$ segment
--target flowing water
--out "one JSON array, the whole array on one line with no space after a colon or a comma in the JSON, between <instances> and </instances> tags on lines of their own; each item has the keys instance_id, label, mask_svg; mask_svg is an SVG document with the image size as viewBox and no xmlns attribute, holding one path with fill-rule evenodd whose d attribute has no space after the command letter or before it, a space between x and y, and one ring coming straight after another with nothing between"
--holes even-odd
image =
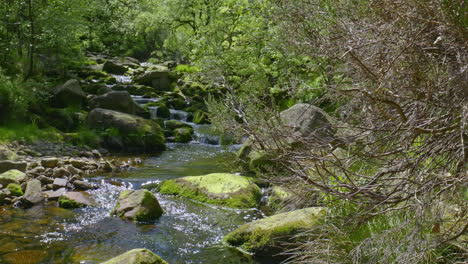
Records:
<instances>
[{"instance_id":1,"label":"flowing water","mask_svg":"<svg viewBox=\"0 0 468 264\"><path fill-rule=\"evenodd\" d=\"M54 203L36 206L29 209L8 209L4 208L0 210L0 263L98 263L129 250L136 248L148 248L170 263L263 263L222 244L222 237L242 224L262 217L262 213L256 209L238 210L216 207L173 196L156 195L165 212L161 218L150 224L135 224L109 215L121 191L128 188L136 189L154 184L164 180L178 177L228 171L225 160L232 158L233 150L205 144L168 144L168 149L159 156L146 158L142 166L123 173L104 175L88 179L99 184L100 188L90 193L100 202L97 207L68 210L56 207Z\"/></svg>"},{"instance_id":2,"label":"flowing water","mask_svg":"<svg viewBox=\"0 0 468 264\"><path fill-rule=\"evenodd\" d=\"M99 189L90 192L97 201L99 206L69 210L57 207L57 202L38 205L28 209L0 207L0 263L20 264L53 263L83 263L90 264L104 261L134 248L148 248L171 264L180 263L275 263L271 260L253 258L224 245L221 239L228 233L243 224L263 217L263 213L257 209L239 210L217 207L174 196L166 196L155 193L165 213L157 220L149 224L138 224L109 216L121 191L128 189L146 188L155 191L151 188L163 180L192 175L201 175L217 172L229 172L227 165L240 146L220 147L220 137L212 133L209 125L199 125L187 122L189 114L183 111L170 109L171 118L188 123L194 128L194 140L188 144L167 143L168 149L158 156L146 158L141 166L122 173L101 175L87 179L99 185ZM161 98L144 98L140 96L132 96L135 102L143 105L150 102L157 102ZM131 81L127 76L115 76L120 83L127 83ZM154 119L158 107L149 107Z\"/></svg>"}]
</instances>

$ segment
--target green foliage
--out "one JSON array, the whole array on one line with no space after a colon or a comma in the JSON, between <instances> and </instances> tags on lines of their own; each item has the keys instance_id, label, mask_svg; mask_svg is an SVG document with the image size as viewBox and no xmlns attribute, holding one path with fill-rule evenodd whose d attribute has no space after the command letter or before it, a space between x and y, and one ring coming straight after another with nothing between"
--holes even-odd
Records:
<instances>
[{"instance_id":1,"label":"green foliage","mask_svg":"<svg viewBox=\"0 0 468 264\"><path fill-rule=\"evenodd\" d=\"M29 142L33 142L39 139L46 140L54 140L58 139L57 131L53 128L43 129L39 129L35 123L30 124L26 124L17 122L10 122L5 126L0 126L0 142L9 142L17 140L25 141Z\"/></svg>"}]
</instances>

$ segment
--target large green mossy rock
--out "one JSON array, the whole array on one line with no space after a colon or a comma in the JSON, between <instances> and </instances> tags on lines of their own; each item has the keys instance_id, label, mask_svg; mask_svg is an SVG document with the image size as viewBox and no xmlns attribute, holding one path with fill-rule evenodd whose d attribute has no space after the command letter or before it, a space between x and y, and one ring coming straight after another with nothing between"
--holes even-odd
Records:
<instances>
[{"instance_id":1,"label":"large green mossy rock","mask_svg":"<svg viewBox=\"0 0 468 264\"><path fill-rule=\"evenodd\" d=\"M134 82L138 84L151 86L159 91L166 91L170 90L170 85L169 72L165 70L160 70L162 71L156 70L158 71L148 71L136 76L133 78Z\"/></svg>"},{"instance_id":2,"label":"large green mossy rock","mask_svg":"<svg viewBox=\"0 0 468 264\"><path fill-rule=\"evenodd\" d=\"M273 186L270 191L270 194L268 198L268 205L270 209L271 210L275 212L281 212L284 207L288 204L292 202L290 201L294 198L294 194L292 192L285 188L280 186Z\"/></svg>"},{"instance_id":3,"label":"large green mossy rock","mask_svg":"<svg viewBox=\"0 0 468 264\"><path fill-rule=\"evenodd\" d=\"M154 194L149 191L145 189L141 190L126 190L121 193L119 197L116 205L114 209L111 213L112 215L116 215L122 218L132 220L136 222L145 222L154 220L160 217L164 213L159 203Z\"/></svg>"},{"instance_id":4,"label":"large green mossy rock","mask_svg":"<svg viewBox=\"0 0 468 264\"><path fill-rule=\"evenodd\" d=\"M168 120L165 122L165 126L167 129L174 130L180 128L187 128L193 130L192 126L189 124L185 123L181 121L175 120Z\"/></svg>"},{"instance_id":5,"label":"large green mossy rock","mask_svg":"<svg viewBox=\"0 0 468 264\"><path fill-rule=\"evenodd\" d=\"M235 230L224 237L223 241L229 245L236 247L244 251L257 255L261 255L270 256L281 252L287 248L287 243L294 242L294 236L302 231L314 228L318 221L322 219L325 215L325 209L317 207L312 207L279 214L264 218L244 225Z\"/></svg>"},{"instance_id":6,"label":"large green mossy rock","mask_svg":"<svg viewBox=\"0 0 468 264\"><path fill-rule=\"evenodd\" d=\"M166 262L157 255L147 249L133 249L123 254L113 258L105 262L101 263L102 264L167 264L167 262Z\"/></svg>"},{"instance_id":7,"label":"large green mossy rock","mask_svg":"<svg viewBox=\"0 0 468 264\"><path fill-rule=\"evenodd\" d=\"M234 174L222 173L214 173L202 176L191 176L175 179L167 180L161 183L158 187L158 191L163 194L168 194L177 195L206 203L220 205L233 208L253 208L258 206L261 198L261 192L259 187L248 178Z\"/></svg>"},{"instance_id":8,"label":"large green mossy rock","mask_svg":"<svg viewBox=\"0 0 468 264\"><path fill-rule=\"evenodd\" d=\"M111 110L96 108L91 111L86 118L86 122L89 128L106 132L105 133L105 138L107 146L114 149L144 151L153 152L165 149L165 138L162 129L156 122L132 115Z\"/></svg>"},{"instance_id":9,"label":"large green mossy rock","mask_svg":"<svg viewBox=\"0 0 468 264\"><path fill-rule=\"evenodd\" d=\"M186 143L191 141L192 139L192 130L188 128L179 128L174 130L174 141L178 143Z\"/></svg>"},{"instance_id":10,"label":"large green mossy rock","mask_svg":"<svg viewBox=\"0 0 468 264\"><path fill-rule=\"evenodd\" d=\"M103 66L103 70L107 72L112 74L116 74L121 75L128 71L128 68L121 64L108 60L110 61L106 61Z\"/></svg>"},{"instance_id":11,"label":"large green mossy rock","mask_svg":"<svg viewBox=\"0 0 468 264\"><path fill-rule=\"evenodd\" d=\"M20 184L26 181L27 179L27 175L24 173L18 170L12 169L14 170L10 170L1 174L0 175L0 184L4 186L6 186L11 183L18 184Z\"/></svg>"}]
</instances>

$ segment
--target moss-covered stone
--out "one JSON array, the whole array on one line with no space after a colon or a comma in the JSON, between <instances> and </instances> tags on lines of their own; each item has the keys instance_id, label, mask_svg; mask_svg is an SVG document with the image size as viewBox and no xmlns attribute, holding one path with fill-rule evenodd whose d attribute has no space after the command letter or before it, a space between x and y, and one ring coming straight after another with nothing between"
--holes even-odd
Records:
<instances>
[{"instance_id":1,"label":"moss-covered stone","mask_svg":"<svg viewBox=\"0 0 468 264\"><path fill-rule=\"evenodd\" d=\"M276 212L281 211L281 210L285 204L286 203L294 196L293 194L284 188L279 186L273 186L270 191L270 195L268 199L268 205L271 210Z\"/></svg>"},{"instance_id":2,"label":"moss-covered stone","mask_svg":"<svg viewBox=\"0 0 468 264\"><path fill-rule=\"evenodd\" d=\"M18 170L17 170L13 169L15 170L10 170L1 174L0 175L0 184L4 186L6 186L11 183L20 184L25 181L26 181L27 177L28 176L24 173Z\"/></svg>"},{"instance_id":3,"label":"moss-covered stone","mask_svg":"<svg viewBox=\"0 0 468 264\"><path fill-rule=\"evenodd\" d=\"M175 135L174 141L180 143L186 143L191 141L192 139L192 130L187 128L179 128L174 130L174 137Z\"/></svg>"},{"instance_id":4,"label":"moss-covered stone","mask_svg":"<svg viewBox=\"0 0 468 264\"><path fill-rule=\"evenodd\" d=\"M211 204L220 205L233 208L250 208L257 207L260 201L261 195L260 188L248 178L242 176L224 173L215 173L202 176L191 176L164 181L158 187L158 191L163 194L173 194Z\"/></svg>"},{"instance_id":5,"label":"moss-covered stone","mask_svg":"<svg viewBox=\"0 0 468 264\"><path fill-rule=\"evenodd\" d=\"M11 160L13 161L17 159L18 157L16 153L12 151L7 147L3 145L0 144L0 160Z\"/></svg>"},{"instance_id":6,"label":"moss-covered stone","mask_svg":"<svg viewBox=\"0 0 468 264\"><path fill-rule=\"evenodd\" d=\"M185 123L181 121L175 120L169 120L165 122L166 129L167 128L171 130L174 130L180 128L188 128L193 130L192 126L189 124Z\"/></svg>"},{"instance_id":7,"label":"moss-covered stone","mask_svg":"<svg viewBox=\"0 0 468 264\"><path fill-rule=\"evenodd\" d=\"M114 209L111 213L112 215L116 215L122 218L127 219L133 220L136 222L145 222L154 220L160 217L164 213L153 193L145 189L140 190L126 190L121 193Z\"/></svg>"},{"instance_id":8,"label":"moss-covered stone","mask_svg":"<svg viewBox=\"0 0 468 264\"><path fill-rule=\"evenodd\" d=\"M167 262L166 262L157 255L147 249L134 249L127 252L109 260L102 263L100 264L167 264Z\"/></svg>"},{"instance_id":9,"label":"moss-covered stone","mask_svg":"<svg viewBox=\"0 0 468 264\"><path fill-rule=\"evenodd\" d=\"M7 187L13 196L22 196L24 194L22 189L20 185L19 184L11 183L7 185Z\"/></svg>"},{"instance_id":10,"label":"moss-covered stone","mask_svg":"<svg viewBox=\"0 0 468 264\"><path fill-rule=\"evenodd\" d=\"M153 152L165 149L165 138L162 130L156 122L132 115L111 110L96 108L89 113L87 117L87 124L89 128L104 131L112 131L112 133L106 137L106 143L110 148Z\"/></svg>"},{"instance_id":11,"label":"moss-covered stone","mask_svg":"<svg viewBox=\"0 0 468 264\"><path fill-rule=\"evenodd\" d=\"M84 192L68 192L66 193L61 195L58 200L59 204L60 207L69 209L90 206L94 206L95 202L88 193Z\"/></svg>"},{"instance_id":12,"label":"moss-covered stone","mask_svg":"<svg viewBox=\"0 0 468 264\"><path fill-rule=\"evenodd\" d=\"M275 215L243 225L224 237L223 241L229 245L240 248L242 250L258 255L271 255L284 250L286 246L283 242L294 242L294 236L301 231L313 228L316 224L325 214L324 208L315 207L313 208L308 208Z\"/></svg>"}]
</instances>

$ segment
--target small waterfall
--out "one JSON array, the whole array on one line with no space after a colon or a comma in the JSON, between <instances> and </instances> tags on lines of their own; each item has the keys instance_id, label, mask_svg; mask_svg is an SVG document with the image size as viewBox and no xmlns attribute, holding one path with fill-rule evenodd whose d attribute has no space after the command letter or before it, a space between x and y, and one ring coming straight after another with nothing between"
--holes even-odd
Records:
<instances>
[{"instance_id":1,"label":"small waterfall","mask_svg":"<svg viewBox=\"0 0 468 264\"><path fill-rule=\"evenodd\" d=\"M189 113L184 111L172 109L170 109L170 115L171 113L170 119L182 121L183 122L187 122L189 114Z\"/></svg>"},{"instance_id":2,"label":"small waterfall","mask_svg":"<svg viewBox=\"0 0 468 264\"><path fill-rule=\"evenodd\" d=\"M148 107L149 110L151 115L151 119L153 119L157 118L157 112L159 107L155 106L157 107Z\"/></svg>"},{"instance_id":3,"label":"small waterfall","mask_svg":"<svg viewBox=\"0 0 468 264\"><path fill-rule=\"evenodd\" d=\"M221 137L213 132L212 125L200 125L191 123L193 128L194 128L194 140L199 143L201 144L216 145L221 145Z\"/></svg>"},{"instance_id":4,"label":"small waterfall","mask_svg":"<svg viewBox=\"0 0 468 264\"><path fill-rule=\"evenodd\" d=\"M163 98L144 98L143 96L131 95L132 98L137 104L144 105L148 103L157 102L161 100Z\"/></svg>"},{"instance_id":5,"label":"small waterfall","mask_svg":"<svg viewBox=\"0 0 468 264\"><path fill-rule=\"evenodd\" d=\"M111 75L116 78L118 84L119 83L131 83L132 81L131 77L130 76L120 75Z\"/></svg>"}]
</instances>

